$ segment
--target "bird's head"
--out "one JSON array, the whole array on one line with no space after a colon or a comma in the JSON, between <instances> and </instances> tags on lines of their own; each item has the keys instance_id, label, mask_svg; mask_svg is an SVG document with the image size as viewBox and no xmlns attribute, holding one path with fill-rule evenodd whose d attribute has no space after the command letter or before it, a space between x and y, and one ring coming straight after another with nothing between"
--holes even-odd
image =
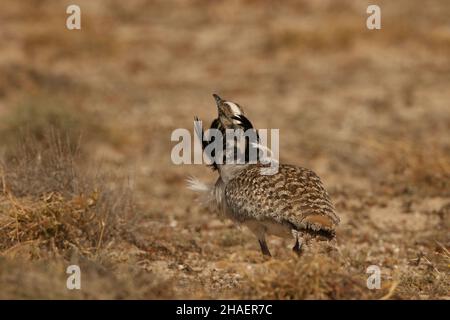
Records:
<instances>
[{"instance_id":1,"label":"bird's head","mask_svg":"<svg viewBox=\"0 0 450 320\"><path fill-rule=\"evenodd\" d=\"M213 94L216 104L218 111L218 119L220 123L223 128L232 128L241 127L242 123L241 118L244 117L244 112L241 106L236 103L230 101L226 101L216 94Z\"/></svg>"}]
</instances>

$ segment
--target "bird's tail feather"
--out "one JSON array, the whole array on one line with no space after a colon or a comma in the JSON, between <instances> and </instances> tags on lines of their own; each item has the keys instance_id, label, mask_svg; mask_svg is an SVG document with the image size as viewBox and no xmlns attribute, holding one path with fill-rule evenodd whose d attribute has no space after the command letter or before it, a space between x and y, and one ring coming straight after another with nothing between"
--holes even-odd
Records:
<instances>
[{"instance_id":1,"label":"bird's tail feather","mask_svg":"<svg viewBox=\"0 0 450 320\"><path fill-rule=\"evenodd\" d=\"M193 176L189 176L186 180L187 186L187 188L196 192L200 192L202 193L211 191L211 186L201 181L197 178Z\"/></svg>"},{"instance_id":2,"label":"bird's tail feather","mask_svg":"<svg viewBox=\"0 0 450 320\"><path fill-rule=\"evenodd\" d=\"M199 200L202 206L207 207L211 209L213 209L215 200L214 190L214 186L212 184L208 184L204 182L193 176L189 176L186 180L187 186L187 188L200 194L200 196Z\"/></svg>"}]
</instances>

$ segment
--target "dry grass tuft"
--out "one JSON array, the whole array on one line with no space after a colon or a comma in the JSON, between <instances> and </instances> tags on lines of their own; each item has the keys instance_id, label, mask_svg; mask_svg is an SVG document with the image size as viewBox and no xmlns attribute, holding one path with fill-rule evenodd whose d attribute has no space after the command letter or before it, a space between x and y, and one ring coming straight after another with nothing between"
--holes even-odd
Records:
<instances>
[{"instance_id":1,"label":"dry grass tuft","mask_svg":"<svg viewBox=\"0 0 450 320\"><path fill-rule=\"evenodd\" d=\"M93 176L84 173L76 164L78 148L71 146L69 142L62 139L56 132L46 137L45 143L35 143L33 139L25 139L20 149L13 155L9 155L2 166L2 187L0 195L0 223L2 231L0 237L0 250L4 252L13 251L23 244L33 244L34 248L44 249L58 255L67 255L69 250L74 248L81 254L91 256L98 253L101 248L125 230L126 219L131 217L134 210L131 191L126 187L118 187L114 188L107 184L105 176L97 174ZM39 251L35 254L40 257Z\"/></svg>"},{"instance_id":2,"label":"dry grass tuft","mask_svg":"<svg viewBox=\"0 0 450 320\"><path fill-rule=\"evenodd\" d=\"M6 253L24 243L34 243L36 247L49 249L61 254L75 246L82 254L91 255L99 250L102 244L110 235L115 226L111 225L107 215L99 209L98 195L94 193L86 196L82 195L69 199L58 193L44 194L40 199L17 198L10 194L0 197L0 204L2 212L0 219L2 227L2 233L0 237L0 249Z\"/></svg>"}]
</instances>

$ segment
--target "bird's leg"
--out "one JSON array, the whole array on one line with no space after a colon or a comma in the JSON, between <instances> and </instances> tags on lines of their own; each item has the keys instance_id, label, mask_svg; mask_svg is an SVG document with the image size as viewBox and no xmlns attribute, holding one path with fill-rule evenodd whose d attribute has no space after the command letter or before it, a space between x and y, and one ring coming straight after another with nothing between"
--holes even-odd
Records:
<instances>
[{"instance_id":1,"label":"bird's leg","mask_svg":"<svg viewBox=\"0 0 450 320\"><path fill-rule=\"evenodd\" d=\"M294 246L292 250L299 256L302 254L302 246L303 242L298 232L294 231L293 230L293 235L296 241Z\"/></svg>"},{"instance_id":2,"label":"bird's leg","mask_svg":"<svg viewBox=\"0 0 450 320\"><path fill-rule=\"evenodd\" d=\"M292 250L298 255L300 256L302 253L302 249L301 251L302 246L302 242L300 238L300 241L298 237L297 236L295 244Z\"/></svg>"},{"instance_id":3,"label":"bird's leg","mask_svg":"<svg viewBox=\"0 0 450 320\"><path fill-rule=\"evenodd\" d=\"M266 242L265 237L261 238L263 239L258 239L261 249L263 255L267 256L271 256L271 254L269 250Z\"/></svg>"},{"instance_id":4,"label":"bird's leg","mask_svg":"<svg viewBox=\"0 0 450 320\"><path fill-rule=\"evenodd\" d=\"M254 233L257 238L259 242L262 254L270 257L271 255L267 245L265 237L266 231L263 225L258 222L254 221L251 221L246 223L247 227Z\"/></svg>"}]
</instances>

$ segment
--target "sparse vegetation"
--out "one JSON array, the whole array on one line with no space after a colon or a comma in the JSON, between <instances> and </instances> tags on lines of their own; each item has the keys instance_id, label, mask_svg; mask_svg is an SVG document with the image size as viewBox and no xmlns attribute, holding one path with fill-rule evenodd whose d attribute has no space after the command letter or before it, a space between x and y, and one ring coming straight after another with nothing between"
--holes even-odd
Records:
<instances>
[{"instance_id":1,"label":"sparse vegetation","mask_svg":"<svg viewBox=\"0 0 450 320\"><path fill-rule=\"evenodd\" d=\"M7 156L5 163L1 164L1 174L2 190L0 199L2 211L1 219L2 231L0 238L0 250L8 250L22 243L33 243L37 246L64 252L74 247L88 257L98 253L102 247L125 230L126 222L133 219L135 214L131 190L126 186L99 172L90 175L86 168L81 169L77 163L78 147L73 146L59 134L53 131L40 142L32 139L24 139L14 154Z\"/></svg>"}]
</instances>

